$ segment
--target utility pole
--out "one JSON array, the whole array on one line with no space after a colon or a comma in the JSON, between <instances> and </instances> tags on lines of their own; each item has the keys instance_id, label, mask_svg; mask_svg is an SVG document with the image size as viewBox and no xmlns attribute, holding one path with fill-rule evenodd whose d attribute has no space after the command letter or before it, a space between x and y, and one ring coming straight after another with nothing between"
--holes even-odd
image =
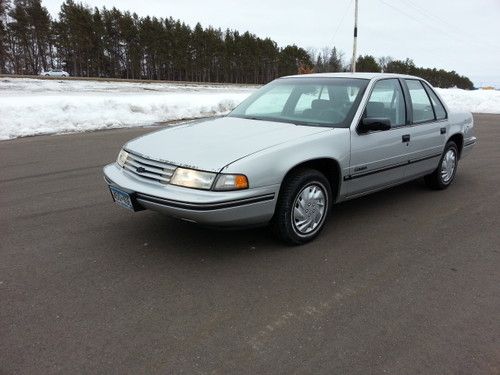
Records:
<instances>
[{"instance_id":1,"label":"utility pole","mask_svg":"<svg viewBox=\"0 0 500 375\"><path fill-rule=\"evenodd\" d=\"M356 67L357 43L357 34L358 14L358 0L355 0L355 13L354 32L353 52L351 68L353 73L356 71Z\"/></svg>"}]
</instances>

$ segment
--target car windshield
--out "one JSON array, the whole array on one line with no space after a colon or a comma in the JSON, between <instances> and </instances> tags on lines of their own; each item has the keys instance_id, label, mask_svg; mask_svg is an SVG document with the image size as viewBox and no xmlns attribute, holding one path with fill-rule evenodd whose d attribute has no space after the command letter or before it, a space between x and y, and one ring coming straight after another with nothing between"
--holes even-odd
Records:
<instances>
[{"instance_id":1,"label":"car windshield","mask_svg":"<svg viewBox=\"0 0 500 375\"><path fill-rule=\"evenodd\" d=\"M325 78L305 77L303 78L284 78L276 80L261 88L235 108L228 116L251 119L293 123L299 125L337 127L348 127L357 108L367 85L369 81L365 79L337 78Z\"/></svg>"}]
</instances>

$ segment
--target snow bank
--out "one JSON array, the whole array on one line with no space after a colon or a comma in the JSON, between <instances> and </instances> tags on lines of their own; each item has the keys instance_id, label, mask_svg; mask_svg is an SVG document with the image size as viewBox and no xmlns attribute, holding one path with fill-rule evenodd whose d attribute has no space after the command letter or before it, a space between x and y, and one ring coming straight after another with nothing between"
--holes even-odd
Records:
<instances>
[{"instance_id":1,"label":"snow bank","mask_svg":"<svg viewBox=\"0 0 500 375\"><path fill-rule=\"evenodd\" d=\"M456 111L467 111L475 113L483 113L500 114L500 91L490 90L478 90L470 91L459 89L437 89L439 93L450 109Z\"/></svg>"},{"instance_id":2,"label":"snow bank","mask_svg":"<svg viewBox=\"0 0 500 375\"><path fill-rule=\"evenodd\" d=\"M103 129L140 126L180 119L201 117L226 113L253 92L258 86L217 85L172 83L142 83L66 80L52 80L5 78L0 78L0 139L11 139L24 136L73 132L79 132ZM500 91L468 91L457 89L439 89L440 94L452 110L463 110L486 113L500 113Z\"/></svg>"},{"instance_id":3,"label":"snow bank","mask_svg":"<svg viewBox=\"0 0 500 375\"><path fill-rule=\"evenodd\" d=\"M0 139L11 139L24 136L87 131L101 129L141 126L167 121L208 116L227 113L257 88L250 86L192 85L180 84L111 82L93 81L66 81L23 79L1 79L0 84Z\"/></svg>"}]
</instances>

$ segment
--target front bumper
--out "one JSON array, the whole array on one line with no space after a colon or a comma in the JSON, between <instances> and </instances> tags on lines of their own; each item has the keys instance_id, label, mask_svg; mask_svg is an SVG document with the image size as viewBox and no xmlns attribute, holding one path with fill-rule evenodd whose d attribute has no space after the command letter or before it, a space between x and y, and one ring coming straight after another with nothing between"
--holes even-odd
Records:
<instances>
[{"instance_id":1,"label":"front bumper","mask_svg":"<svg viewBox=\"0 0 500 375\"><path fill-rule=\"evenodd\" d=\"M191 189L172 185L160 185L143 181L113 163L106 166L103 170L106 182L110 185L121 189L130 193L141 207L163 213L176 218L207 225L222 226L236 226L255 225L267 223L273 216L280 185L275 185L262 188L256 188L239 191L219 192Z\"/></svg>"}]
</instances>

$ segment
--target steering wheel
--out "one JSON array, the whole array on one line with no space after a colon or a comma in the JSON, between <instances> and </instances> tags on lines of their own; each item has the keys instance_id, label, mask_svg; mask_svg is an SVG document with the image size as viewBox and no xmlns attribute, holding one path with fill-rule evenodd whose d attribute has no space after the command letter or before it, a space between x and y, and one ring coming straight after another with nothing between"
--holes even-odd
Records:
<instances>
[{"instance_id":1,"label":"steering wheel","mask_svg":"<svg viewBox=\"0 0 500 375\"><path fill-rule=\"evenodd\" d=\"M339 110L332 108L326 110L321 113L320 117L322 120L326 120L330 121L332 117L332 113L333 114L337 117L339 121L333 121L336 122L340 122L345 116Z\"/></svg>"}]
</instances>

